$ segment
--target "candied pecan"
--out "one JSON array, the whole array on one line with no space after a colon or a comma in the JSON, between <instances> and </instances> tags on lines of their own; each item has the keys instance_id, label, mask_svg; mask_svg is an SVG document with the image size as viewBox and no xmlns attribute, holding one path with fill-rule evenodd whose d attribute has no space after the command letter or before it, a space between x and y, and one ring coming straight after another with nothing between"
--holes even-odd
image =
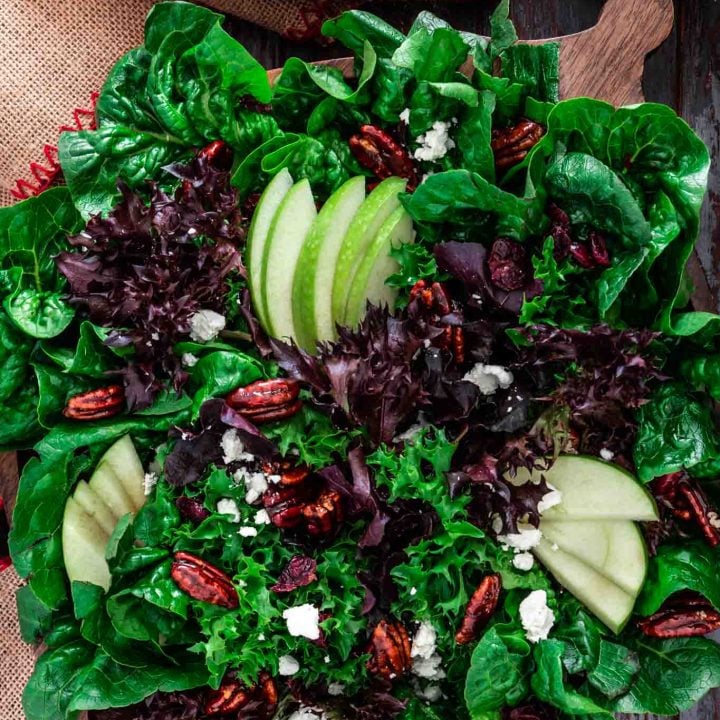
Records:
<instances>
[{"instance_id":1,"label":"candied pecan","mask_svg":"<svg viewBox=\"0 0 720 720\"><path fill-rule=\"evenodd\" d=\"M712 548L720 544L720 525L717 521L717 512L711 504L705 492L695 480L691 479L685 471L678 471L658 478L651 483L651 488L657 500L670 510L677 519L687 522L694 522L700 529L706 541Z\"/></svg>"},{"instance_id":2,"label":"candied pecan","mask_svg":"<svg viewBox=\"0 0 720 720\"><path fill-rule=\"evenodd\" d=\"M224 679L219 689L210 693L204 708L205 714L209 716L227 716L232 715L238 719L246 717L246 712L251 710L252 714L247 717L267 719L274 715L278 702L278 694L276 682L267 672L262 672L258 679L258 683L249 687L240 682L237 678L229 676Z\"/></svg>"},{"instance_id":3,"label":"candied pecan","mask_svg":"<svg viewBox=\"0 0 720 720\"><path fill-rule=\"evenodd\" d=\"M285 378L277 378L268 380L261 380L235 390L226 397L226 402L230 407L257 424L289 418L298 412L303 405L299 398L300 386L296 381Z\"/></svg>"},{"instance_id":4,"label":"candied pecan","mask_svg":"<svg viewBox=\"0 0 720 720\"><path fill-rule=\"evenodd\" d=\"M310 497L309 489L301 485L288 487L277 487L267 490L262 497L263 506L267 511L273 524L277 527L283 529L295 529L303 523L303 507Z\"/></svg>"},{"instance_id":5,"label":"candied pecan","mask_svg":"<svg viewBox=\"0 0 720 720\"><path fill-rule=\"evenodd\" d=\"M236 590L229 576L205 560L192 554L183 551L175 553L171 569L171 576L179 588L196 600L232 609L237 608L239 603Z\"/></svg>"},{"instance_id":6,"label":"candied pecan","mask_svg":"<svg viewBox=\"0 0 720 720\"><path fill-rule=\"evenodd\" d=\"M71 397L63 411L63 415L68 419L85 421L111 417L121 413L125 402L125 393L123 387L118 385L106 386Z\"/></svg>"},{"instance_id":7,"label":"candied pecan","mask_svg":"<svg viewBox=\"0 0 720 720\"><path fill-rule=\"evenodd\" d=\"M176 499L175 504L183 518L192 522L198 524L208 518L211 514L202 504L198 499L185 496L181 496Z\"/></svg>"},{"instance_id":8,"label":"candied pecan","mask_svg":"<svg viewBox=\"0 0 720 720\"><path fill-rule=\"evenodd\" d=\"M271 590L277 593L285 593L290 592L300 587L309 585L318 579L316 570L318 565L315 560L309 557L301 555L297 555L292 558L288 564L281 572L277 583L272 586Z\"/></svg>"},{"instance_id":9,"label":"candied pecan","mask_svg":"<svg viewBox=\"0 0 720 720\"><path fill-rule=\"evenodd\" d=\"M530 120L522 119L517 125L507 128L493 130L491 145L495 158L495 165L498 170L505 170L523 161L530 151L540 140L545 133L544 127Z\"/></svg>"},{"instance_id":10,"label":"candied pecan","mask_svg":"<svg viewBox=\"0 0 720 720\"><path fill-rule=\"evenodd\" d=\"M705 635L720 629L720 614L707 599L700 595L693 593L679 593L668 600L661 609L652 615L638 622L638 626L642 633L649 637L662 638L693 637Z\"/></svg>"},{"instance_id":11,"label":"candied pecan","mask_svg":"<svg viewBox=\"0 0 720 720\"><path fill-rule=\"evenodd\" d=\"M507 238L497 238L493 244L488 259L488 266L493 284L502 290L509 292L523 288L527 283L530 272L530 268L526 251L519 243Z\"/></svg>"},{"instance_id":12,"label":"candied pecan","mask_svg":"<svg viewBox=\"0 0 720 720\"><path fill-rule=\"evenodd\" d=\"M419 178L417 168L407 149L386 132L374 125L362 125L358 134L352 136L348 141L351 151L362 166L372 171L375 176L381 180L394 176L408 179L407 188L410 192L417 187Z\"/></svg>"},{"instance_id":13,"label":"candied pecan","mask_svg":"<svg viewBox=\"0 0 720 720\"><path fill-rule=\"evenodd\" d=\"M308 533L314 538L331 534L342 521L344 516L341 497L339 492L333 489L323 489L314 501L301 507Z\"/></svg>"},{"instance_id":14,"label":"candied pecan","mask_svg":"<svg viewBox=\"0 0 720 720\"><path fill-rule=\"evenodd\" d=\"M474 640L481 629L487 624L497 607L502 586L501 577L497 574L491 574L484 577L468 603L462 623L455 637L457 643L461 645L466 644Z\"/></svg>"},{"instance_id":15,"label":"candied pecan","mask_svg":"<svg viewBox=\"0 0 720 720\"><path fill-rule=\"evenodd\" d=\"M377 675L387 680L391 680L402 675L410 670L412 665L410 640L406 628L399 622L391 623L383 619L376 626L373 630L367 650L371 656L366 665L367 669L373 674Z\"/></svg>"}]
</instances>

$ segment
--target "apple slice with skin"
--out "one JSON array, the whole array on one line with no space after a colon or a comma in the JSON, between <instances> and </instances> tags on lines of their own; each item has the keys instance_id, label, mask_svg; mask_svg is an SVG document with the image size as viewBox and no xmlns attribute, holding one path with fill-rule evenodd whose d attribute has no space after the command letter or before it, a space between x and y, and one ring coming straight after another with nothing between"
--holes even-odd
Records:
<instances>
[{"instance_id":1,"label":"apple slice with skin","mask_svg":"<svg viewBox=\"0 0 720 720\"><path fill-rule=\"evenodd\" d=\"M356 326L364 315L368 301L376 305L387 305L393 311L397 295L397 290L387 285L386 281L391 275L399 270L399 264L391 254L391 250L405 244L414 243L414 232L412 220L403 207L398 207L385 221L369 247L356 272L349 295L346 309L345 322L350 327Z\"/></svg>"},{"instance_id":2,"label":"apple slice with skin","mask_svg":"<svg viewBox=\"0 0 720 720\"><path fill-rule=\"evenodd\" d=\"M111 508L100 498L96 494L85 481L80 481L76 487L73 496L75 502L81 506L85 513L94 519L97 523L109 537L112 533L119 517L114 514Z\"/></svg>"},{"instance_id":3,"label":"apple slice with skin","mask_svg":"<svg viewBox=\"0 0 720 720\"><path fill-rule=\"evenodd\" d=\"M357 270L372 242L385 221L400 206L399 195L406 187L406 180L394 176L383 181L368 195L355 216L343 240L337 262L332 293L332 306L334 322L345 324L347 303L351 287Z\"/></svg>"},{"instance_id":4,"label":"apple slice with skin","mask_svg":"<svg viewBox=\"0 0 720 720\"><path fill-rule=\"evenodd\" d=\"M543 519L557 521L614 520L652 521L658 520L657 509L653 498L633 476L619 467L590 457L565 455L559 457L548 471L534 471L533 479L538 480L543 475L550 484L562 492L562 503L543 512ZM521 469L516 477L509 480L514 484L521 484L529 479L529 474Z\"/></svg>"},{"instance_id":5,"label":"apple slice with skin","mask_svg":"<svg viewBox=\"0 0 720 720\"><path fill-rule=\"evenodd\" d=\"M125 492L132 502L133 511L137 512L145 503L146 499L144 491L144 470L130 435L125 435L115 442L106 452L101 459L101 463L106 463L119 479Z\"/></svg>"},{"instance_id":6,"label":"apple slice with skin","mask_svg":"<svg viewBox=\"0 0 720 720\"><path fill-rule=\"evenodd\" d=\"M544 520L539 525L544 537L550 544L555 544L562 550L588 565L633 597L637 596L645 580L647 569L647 549L641 533L636 524L630 521L616 521L552 522Z\"/></svg>"},{"instance_id":7,"label":"apple slice with skin","mask_svg":"<svg viewBox=\"0 0 720 720\"><path fill-rule=\"evenodd\" d=\"M90 489L111 509L116 516L122 516L133 511L133 502L126 492L120 480L109 465L105 463L101 460L99 464L96 468L88 484Z\"/></svg>"},{"instance_id":8,"label":"apple slice with skin","mask_svg":"<svg viewBox=\"0 0 720 720\"><path fill-rule=\"evenodd\" d=\"M327 201L320 211L304 243L297 265L293 286L293 315L298 344L309 352L314 352L317 341L333 340L336 336L332 310L332 290L337 261L342 243L352 221L365 198L365 176L353 177L342 185Z\"/></svg>"},{"instance_id":9,"label":"apple slice with skin","mask_svg":"<svg viewBox=\"0 0 720 720\"><path fill-rule=\"evenodd\" d=\"M282 201L293 185L293 180L288 170L284 167L271 181L262 194L255 209L248 233L246 257L246 262L249 286L254 308L258 318L262 325L267 328L267 314L263 301L262 284L262 275L265 247L272 220Z\"/></svg>"},{"instance_id":10,"label":"apple slice with skin","mask_svg":"<svg viewBox=\"0 0 720 720\"><path fill-rule=\"evenodd\" d=\"M106 590L110 587L111 577L105 557L105 551L109 536L91 516L73 498L69 498L65 506L62 528L62 540L64 563L70 581L88 582L101 587Z\"/></svg>"},{"instance_id":11,"label":"apple slice with skin","mask_svg":"<svg viewBox=\"0 0 720 720\"><path fill-rule=\"evenodd\" d=\"M317 215L317 210L309 181L304 179L294 185L283 199L272 221L265 249L262 274L262 286L263 300L267 311L268 331L277 338L296 338L293 320L292 294L293 282L298 261L304 242Z\"/></svg>"},{"instance_id":12,"label":"apple slice with skin","mask_svg":"<svg viewBox=\"0 0 720 720\"><path fill-rule=\"evenodd\" d=\"M570 592L613 632L619 633L627 622L632 613L636 598L627 593L604 576L580 560L560 549L552 550L552 544L544 539L532 550L558 582Z\"/></svg>"}]
</instances>

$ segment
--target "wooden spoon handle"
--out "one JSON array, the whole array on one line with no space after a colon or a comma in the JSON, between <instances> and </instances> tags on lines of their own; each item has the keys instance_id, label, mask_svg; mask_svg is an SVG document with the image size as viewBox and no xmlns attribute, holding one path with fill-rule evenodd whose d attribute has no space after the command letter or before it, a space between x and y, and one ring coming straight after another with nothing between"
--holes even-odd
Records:
<instances>
[{"instance_id":1,"label":"wooden spoon handle","mask_svg":"<svg viewBox=\"0 0 720 720\"><path fill-rule=\"evenodd\" d=\"M561 97L588 96L605 100L616 106L643 102L642 80L646 55L662 44L672 31L674 20L673 0L607 0L596 26L583 32L557 39L561 42Z\"/></svg>"}]
</instances>

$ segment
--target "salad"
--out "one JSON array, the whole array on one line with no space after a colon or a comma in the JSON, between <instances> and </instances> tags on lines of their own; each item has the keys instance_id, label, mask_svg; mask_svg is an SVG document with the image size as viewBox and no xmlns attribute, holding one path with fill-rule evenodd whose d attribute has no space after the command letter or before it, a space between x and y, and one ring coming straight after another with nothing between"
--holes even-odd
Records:
<instances>
[{"instance_id":1,"label":"salad","mask_svg":"<svg viewBox=\"0 0 720 720\"><path fill-rule=\"evenodd\" d=\"M720 646L705 636L720 627L719 433L714 402L720 399L719 316L692 310L684 268L696 240L710 159L705 145L670 108L652 103L618 109L588 97L558 101L559 46L519 44L504 0L492 16L492 38L457 31L430 13L420 14L406 35L364 11L345 12L322 29L355 56L353 79L335 68L289 59L275 83L208 9L181 2L158 3L147 17L144 45L125 54L111 70L97 102L97 128L63 134L59 150L65 183L0 212L0 355L1 447L27 450L10 536L12 562L27 582L16 598L23 637L45 646L23 696L27 720L66 720L87 712L90 720L340 720L543 720L612 718L615 713L676 714L720 684Z\"/></svg>"}]
</instances>

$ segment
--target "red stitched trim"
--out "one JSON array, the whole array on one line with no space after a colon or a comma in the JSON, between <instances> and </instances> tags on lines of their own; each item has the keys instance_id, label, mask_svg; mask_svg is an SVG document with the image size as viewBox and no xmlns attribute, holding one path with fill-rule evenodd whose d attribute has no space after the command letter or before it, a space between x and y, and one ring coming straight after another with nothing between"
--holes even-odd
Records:
<instances>
[{"instance_id":1,"label":"red stitched trim","mask_svg":"<svg viewBox=\"0 0 720 720\"><path fill-rule=\"evenodd\" d=\"M43 148L44 162L30 162L29 171L32 179L18 179L9 193L18 200L23 200L41 193L53 184L57 179L61 171L58 159L58 149L56 145L45 144ZM90 107L86 108L78 107L73 110L73 125L65 124L59 127L58 132L86 130L92 130L96 128L95 109L100 92L93 91L90 97Z\"/></svg>"}]
</instances>

